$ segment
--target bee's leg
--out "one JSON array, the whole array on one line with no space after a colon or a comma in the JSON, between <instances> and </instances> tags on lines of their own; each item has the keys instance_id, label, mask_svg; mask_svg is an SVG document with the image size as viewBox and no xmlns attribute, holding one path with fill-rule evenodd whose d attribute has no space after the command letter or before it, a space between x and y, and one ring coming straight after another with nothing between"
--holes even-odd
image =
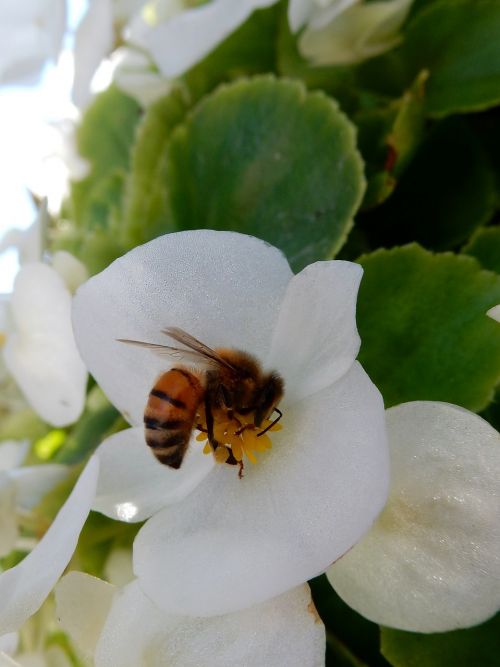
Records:
<instances>
[{"instance_id":1,"label":"bee's leg","mask_svg":"<svg viewBox=\"0 0 500 667\"><path fill-rule=\"evenodd\" d=\"M242 479L243 477L243 472L244 466L243 461L238 461L239 469L238 475L239 479Z\"/></svg>"},{"instance_id":2,"label":"bee's leg","mask_svg":"<svg viewBox=\"0 0 500 667\"><path fill-rule=\"evenodd\" d=\"M257 434L257 438L258 437L264 434L276 424L279 422L283 415L283 414L278 408L274 408L273 412L277 412L278 413L278 417L262 431Z\"/></svg>"},{"instance_id":3,"label":"bee's leg","mask_svg":"<svg viewBox=\"0 0 500 667\"><path fill-rule=\"evenodd\" d=\"M233 408L234 408L233 402L231 394L228 390L224 385L220 385L220 391L222 402L226 409L229 420L232 420L234 416L234 412Z\"/></svg>"},{"instance_id":4,"label":"bee's leg","mask_svg":"<svg viewBox=\"0 0 500 667\"><path fill-rule=\"evenodd\" d=\"M208 440L214 451L218 447L220 443L215 439L214 432L214 420L212 410L211 403L208 392L205 396L205 410L207 430L206 429Z\"/></svg>"}]
</instances>

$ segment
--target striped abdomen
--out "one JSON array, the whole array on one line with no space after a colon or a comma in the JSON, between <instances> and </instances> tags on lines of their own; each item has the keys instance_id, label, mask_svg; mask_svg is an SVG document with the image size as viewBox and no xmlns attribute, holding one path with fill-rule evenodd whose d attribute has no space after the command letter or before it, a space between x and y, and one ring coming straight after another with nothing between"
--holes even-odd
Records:
<instances>
[{"instance_id":1,"label":"striped abdomen","mask_svg":"<svg viewBox=\"0 0 500 667\"><path fill-rule=\"evenodd\" d=\"M159 461L164 464L177 469L180 467L186 451L194 424L197 408L202 398L204 390L200 382L196 376L188 371L181 368L175 368L161 375L150 392L144 415L145 433L146 441Z\"/></svg>"}]
</instances>

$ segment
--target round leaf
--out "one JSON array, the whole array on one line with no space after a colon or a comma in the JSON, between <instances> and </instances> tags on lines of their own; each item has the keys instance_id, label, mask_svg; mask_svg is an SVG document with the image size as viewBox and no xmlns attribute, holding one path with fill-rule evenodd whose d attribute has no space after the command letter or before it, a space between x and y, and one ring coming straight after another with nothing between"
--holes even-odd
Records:
<instances>
[{"instance_id":1,"label":"round leaf","mask_svg":"<svg viewBox=\"0 0 500 667\"><path fill-rule=\"evenodd\" d=\"M464 249L463 252L477 258L484 268L500 274L500 227L495 226L479 230Z\"/></svg>"},{"instance_id":2,"label":"round leaf","mask_svg":"<svg viewBox=\"0 0 500 667\"><path fill-rule=\"evenodd\" d=\"M359 359L384 396L386 406L419 399L444 401L461 405L473 411L481 410L491 401L494 389L500 379L500 335L497 323L486 316L486 311L500 302L500 277L482 269L473 258L446 253L434 255L413 244L400 248L378 251L359 259L365 270L358 299L357 321L362 343Z\"/></svg>"},{"instance_id":3,"label":"round leaf","mask_svg":"<svg viewBox=\"0 0 500 667\"><path fill-rule=\"evenodd\" d=\"M422 69L430 69L430 74L427 89L427 111L433 115L445 115L453 113L486 109L500 102L500 2L496 0L444 0L431 5L420 13L410 25L405 37L404 54L415 73Z\"/></svg>"},{"instance_id":4,"label":"round leaf","mask_svg":"<svg viewBox=\"0 0 500 667\"><path fill-rule=\"evenodd\" d=\"M163 233L170 231L166 222L167 210L167 183L165 177L165 148L173 129L183 119L188 107L181 88L174 90L166 97L160 99L148 109L137 128L136 137L131 156L132 167L125 206L125 229L126 243L131 247L141 244Z\"/></svg>"},{"instance_id":5,"label":"round leaf","mask_svg":"<svg viewBox=\"0 0 500 667\"><path fill-rule=\"evenodd\" d=\"M361 159L356 149L354 129L333 100L321 93L310 93L299 83L265 76L221 87L199 105L187 122L174 132L168 151L167 179L172 217L179 229L230 229L263 238L284 251L295 271L314 261L332 256L342 245L352 224L352 217L360 202L364 187Z\"/></svg>"}]
</instances>

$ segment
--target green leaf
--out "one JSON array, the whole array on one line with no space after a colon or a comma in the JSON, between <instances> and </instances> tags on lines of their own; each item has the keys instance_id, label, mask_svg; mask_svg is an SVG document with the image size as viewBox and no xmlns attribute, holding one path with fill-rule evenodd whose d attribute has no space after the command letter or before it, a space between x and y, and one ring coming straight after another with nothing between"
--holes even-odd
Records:
<instances>
[{"instance_id":1,"label":"green leaf","mask_svg":"<svg viewBox=\"0 0 500 667\"><path fill-rule=\"evenodd\" d=\"M382 628L381 632L382 644L382 652L394 667L497 667L500 653L500 614L485 623L473 628L445 633L440 633L425 635L386 628Z\"/></svg>"},{"instance_id":2,"label":"green leaf","mask_svg":"<svg viewBox=\"0 0 500 667\"><path fill-rule=\"evenodd\" d=\"M406 32L402 54L413 74L423 69L429 69L430 75L427 90L426 107L429 114L439 116L455 113L486 109L500 102L500 2L496 0L444 0L432 4L417 15Z\"/></svg>"},{"instance_id":3,"label":"green leaf","mask_svg":"<svg viewBox=\"0 0 500 667\"><path fill-rule=\"evenodd\" d=\"M424 88L428 73L423 71L414 83L401 98L383 106L372 109L363 109L353 116L359 132L359 146L366 163L368 186L363 203L363 208L370 208L380 204L391 194L401 174L408 165L423 137L424 127Z\"/></svg>"},{"instance_id":4,"label":"green leaf","mask_svg":"<svg viewBox=\"0 0 500 667\"><path fill-rule=\"evenodd\" d=\"M364 186L362 162L356 149L354 128L338 108L337 104L322 93L308 93L302 84L267 76L223 86L199 105L186 123L175 130L169 147L167 177L172 218L179 229L209 228L234 230L262 238L283 250L296 271L315 260L330 257L341 247L352 224L352 217L362 197Z\"/></svg>"},{"instance_id":5,"label":"green leaf","mask_svg":"<svg viewBox=\"0 0 500 667\"><path fill-rule=\"evenodd\" d=\"M434 255L413 243L407 247L376 251L359 259L365 270L358 300L357 320L362 343L359 359L385 399L386 407L411 400L433 400L450 402L475 411L485 408L492 399L495 387L500 379L500 333L498 324L486 316L486 310L500 302L500 276L483 270L473 258L446 253Z\"/></svg>"},{"instance_id":6,"label":"green leaf","mask_svg":"<svg viewBox=\"0 0 500 667\"><path fill-rule=\"evenodd\" d=\"M453 249L468 239L475 229L489 221L494 212L496 203L496 183L489 161L480 143L464 118L456 117L444 120L437 124L419 148L400 180L391 197L382 205L363 218L362 224L367 232L377 238L378 244L393 245L416 241L433 250L444 250Z\"/></svg>"},{"instance_id":7,"label":"green leaf","mask_svg":"<svg viewBox=\"0 0 500 667\"><path fill-rule=\"evenodd\" d=\"M474 236L469 243L463 250L463 252L474 257L479 260L483 268L494 271L500 275L500 227L491 227L480 229Z\"/></svg>"},{"instance_id":8,"label":"green leaf","mask_svg":"<svg viewBox=\"0 0 500 667\"><path fill-rule=\"evenodd\" d=\"M181 89L176 89L150 107L147 111L137 129L135 145L132 150L132 166L125 204L125 227L124 231L127 247L133 247L169 231L167 217L166 146L173 130L183 119L188 109L188 105Z\"/></svg>"},{"instance_id":9,"label":"green leaf","mask_svg":"<svg viewBox=\"0 0 500 667\"><path fill-rule=\"evenodd\" d=\"M84 224L88 220L89 208L94 197L102 197L99 192L102 187L103 180L118 171L126 172L129 167L129 155L134 136L136 125L140 117L140 108L135 101L112 86L96 98L85 114L82 122L77 131L77 145L79 152L90 164L90 173L85 179L72 183L71 194L73 206L73 217L80 224Z\"/></svg>"}]
</instances>

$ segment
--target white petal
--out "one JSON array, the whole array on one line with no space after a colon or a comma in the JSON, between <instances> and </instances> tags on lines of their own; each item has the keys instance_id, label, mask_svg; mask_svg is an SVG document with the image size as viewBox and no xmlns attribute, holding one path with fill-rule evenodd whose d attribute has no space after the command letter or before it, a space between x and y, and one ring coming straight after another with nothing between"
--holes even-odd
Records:
<instances>
[{"instance_id":1,"label":"white petal","mask_svg":"<svg viewBox=\"0 0 500 667\"><path fill-rule=\"evenodd\" d=\"M314 0L289 0L288 11L288 20L292 32L297 32L307 21L314 9Z\"/></svg>"},{"instance_id":2,"label":"white petal","mask_svg":"<svg viewBox=\"0 0 500 667\"><path fill-rule=\"evenodd\" d=\"M114 40L113 29L113 8L111 0L90 0L89 8L79 25L75 35L74 58L75 68L72 95L75 104L81 108L85 107L91 99L90 85L94 74L102 60L111 52Z\"/></svg>"},{"instance_id":3,"label":"white petal","mask_svg":"<svg viewBox=\"0 0 500 667\"><path fill-rule=\"evenodd\" d=\"M321 667L324 663L325 639L324 626L314 614L308 587L302 586L259 606L229 615L211 618L193 618L169 615L159 610L144 596L136 583L132 583L116 596L97 648L95 663L96 667L137 667L142 664L151 667L231 667L238 665L250 667Z\"/></svg>"},{"instance_id":4,"label":"white petal","mask_svg":"<svg viewBox=\"0 0 500 667\"><path fill-rule=\"evenodd\" d=\"M76 347L71 326L71 297L61 278L52 268L40 263L31 263L22 268L16 278L11 305L16 331L9 335L4 351L6 365L35 411L46 421L57 426L67 425L78 418L84 406L87 372Z\"/></svg>"},{"instance_id":5,"label":"white petal","mask_svg":"<svg viewBox=\"0 0 500 667\"><path fill-rule=\"evenodd\" d=\"M392 479L390 496L387 506L368 535L328 571L331 583L346 602L363 615L381 624L417 632L442 632L481 623L500 608L500 492L500 436L485 420L461 408L445 403L411 402L387 410L387 418L391 457Z\"/></svg>"},{"instance_id":6,"label":"white petal","mask_svg":"<svg viewBox=\"0 0 500 667\"><path fill-rule=\"evenodd\" d=\"M94 456L86 466L67 501L63 506L45 535L35 548L22 562L0 575L0 634L15 631L22 625L24 621L37 611L55 584L72 556L82 527L87 517L95 492L98 473L98 459Z\"/></svg>"},{"instance_id":7,"label":"white petal","mask_svg":"<svg viewBox=\"0 0 500 667\"><path fill-rule=\"evenodd\" d=\"M245 476L240 480L235 469L229 466L220 466L185 500L156 514L139 532L134 544L134 570L145 593L166 611L203 616L225 613L252 605L279 594L319 574L356 542L370 526L385 502L388 484L388 465L383 407L380 394L356 361L350 371L331 387L297 404L283 415L283 431L273 434L273 449L260 455L260 461L254 468L249 462L245 468Z\"/></svg>"},{"instance_id":8,"label":"white petal","mask_svg":"<svg viewBox=\"0 0 500 667\"><path fill-rule=\"evenodd\" d=\"M68 290L72 293L90 277L84 264L69 252L61 250L55 252L52 258L52 266L57 273L61 276Z\"/></svg>"},{"instance_id":9,"label":"white petal","mask_svg":"<svg viewBox=\"0 0 500 667\"><path fill-rule=\"evenodd\" d=\"M113 75L113 80L117 87L138 101L141 106L147 107L169 93L173 84L156 70L147 55L142 51L131 48L121 48L114 52L111 59L114 70Z\"/></svg>"},{"instance_id":10,"label":"white petal","mask_svg":"<svg viewBox=\"0 0 500 667\"><path fill-rule=\"evenodd\" d=\"M82 572L73 571L64 576L57 585L55 590L56 600L56 614L63 628L67 632L78 647L85 655L89 656L93 654L106 619L110 610L116 588L106 582Z\"/></svg>"},{"instance_id":11,"label":"white petal","mask_svg":"<svg viewBox=\"0 0 500 667\"><path fill-rule=\"evenodd\" d=\"M19 663L15 661L5 653L1 651L0 652L0 667L22 667Z\"/></svg>"},{"instance_id":12,"label":"white petal","mask_svg":"<svg viewBox=\"0 0 500 667\"><path fill-rule=\"evenodd\" d=\"M317 27L316 23L320 17L325 17L322 22L326 21L330 22L346 8L360 0L289 0L288 16L289 22L292 32L296 32L308 22L313 23Z\"/></svg>"},{"instance_id":13,"label":"white petal","mask_svg":"<svg viewBox=\"0 0 500 667\"><path fill-rule=\"evenodd\" d=\"M267 352L279 305L292 272L280 251L260 240L236 233L201 230L165 235L131 251L81 287L75 296L73 316L76 340L89 369L112 402L133 425L141 425L147 397L158 374L180 362L168 356L160 358L147 349L142 349L117 342L118 337L175 345L161 330L169 326L181 327L212 347L236 347L255 354L262 360Z\"/></svg>"},{"instance_id":14,"label":"white petal","mask_svg":"<svg viewBox=\"0 0 500 667\"><path fill-rule=\"evenodd\" d=\"M270 353L265 366L279 370L285 381L285 399L287 404L312 394L334 383L350 368L358 353L360 344L355 318L357 294L363 271L358 264L342 261L318 262L307 267L290 281L282 303L272 341Z\"/></svg>"},{"instance_id":15,"label":"white petal","mask_svg":"<svg viewBox=\"0 0 500 667\"><path fill-rule=\"evenodd\" d=\"M39 75L46 60L50 58L54 59L59 51L64 32L66 15L64 0L46 0L42 2L29 2L25 0L21 3L3 2L0 7L0 83L33 83Z\"/></svg>"},{"instance_id":16,"label":"white petal","mask_svg":"<svg viewBox=\"0 0 500 667\"><path fill-rule=\"evenodd\" d=\"M17 504L23 509L30 509L36 506L48 492L65 479L68 473L68 466L60 464L44 464L42 465L21 467L11 471L11 478L16 482L16 492Z\"/></svg>"},{"instance_id":17,"label":"white petal","mask_svg":"<svg viewBox=\"0 0 500 667\"><path fill-rule=\"evenodd\" d=\"M500 322L500 304L492 308L487 311L487 315L493 319Z\"/></svg>"},{"instance_id":18,"label":"white petal","mask_svg":"<svg viewBox=\"0 0 500 667\"><path fill-rule=\"evenodd\" d=\"M169 20L154 27L144 37L144 45L150 53L162 73L168 78L173 78L181 75L204 57L243 23L251 15L254 10L275 4L278 0L214 0L214 1L183 12Z\"/></svg>"},{"instance_id":19,"label":"white petal","mask_svg":"<svg viewBox=\"0 0 500 667\"><path fill-rule=\"evenodd\" d=\"M410 10L413 0L393 0L358 4L348 8L329 23L324 26L324 20L318 21L318 27L307 27L299 39L299 49L303 55L317 65L340 65L356 63L379 54L395 46L400 39L399 31Z\"/></svg>"},{"instance_id":20,"label":"white petal","mask_svg":"<svg viewBox=\"0 0 500 667\"><path fill-rule=\"evenodd\" d=\"M199 446L190 446L180 469L175 470L158 462L145 442L143 428L134 428L117 433L106 440L99 448L97 454L100 460L100 472L96 498L92 508L114 519L130 522L139 522L149 517L167 504L175 503L189 494L214 467L213 457L204 455Z\"/></svg>"},{"instance_id":21,"label":"white petal","mask_svg":"<svg viewBox=\"0 0 500 667\"><path fill-rule=\"evenodd\" d=\"M12 656L16 650L18 645L19 639L17 631L0 636L0 651Z\"/></svg>"},{"instance_id":22,"label":"white petal","mask_svg":"<svg viewBox=\"0 0 500 667\"><path fill-rule=\"evenodd\" d=\"M8 473L0 471L0 557L6 556L14 549L18 534L16 511L16 489L15 484Z\"/></svg>"},{"instance_id":23,"label":"white petal","mask_svg":"<svg viewBox=\"0 0 500 667\"><path fill-rule=\"evenodd\" d=\"M134 579L132 559L132 552L130 548L120 547L114 547L107 559L104 569L105 578L111 584L121 587L129 583Z\"/></svg>"},{"instance_id":24,"label":"white petal","mask_svg":"<svg viewBox=\"0 0 500 667\"><path fill-rule=\"evenodd\" d=\"M320 4L323 6L314 13L308 25L308 28L319 29L334 21L338 16L348 8L356 4L360 4L365 0L333 0L333 2L330 0L316 0L318 5Z\"/></svg>"},{"instance_id":25,"label":"white petal","mask_svg":"<svg viewBox=\"0 0 500 667\"><path fill-rule=\"evenodd\" d=\"M9 470L20 466L27 454L30 446L29 440L19 441L10 440L8 441L4 441L0 443L0 471Z\"/></svg>"}]
</instances>

